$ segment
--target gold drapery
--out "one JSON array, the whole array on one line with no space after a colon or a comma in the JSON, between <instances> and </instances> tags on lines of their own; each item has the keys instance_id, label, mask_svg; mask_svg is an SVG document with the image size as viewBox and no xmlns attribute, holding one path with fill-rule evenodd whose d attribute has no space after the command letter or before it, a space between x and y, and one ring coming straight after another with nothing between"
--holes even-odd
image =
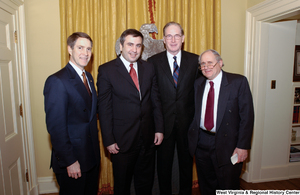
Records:
<instances>
[{"instance_id":1,"label":"gold drapery","mask_svg":"<svg viewBox=\"0 0 300 195\"><path fill-rule=\"evenodd\" d=\"M220 52L221 44L221 0L60 0L61 44L61 64L63 68L69 60L69 56L66 45L67 37L73 33L79 31L84 32L90 35L93 41L93 55L89 64L86 68L92 75L96 82L98 66L115 58L116 58L115 47L116 41L124 30L131 28L139 29L143 23L155 23L158 30L158 34L152 34L152 38L163 39L163 28L166 23L170 21L174 21L180 23L184 29L185 37L184 50L194 53L199 54L207 49L214 49ZM101 150L101 170L99 187L101 191L112 192L113 179L111 163L109 155L103 147L101 134L99 134ZM197 180L196 168L194 164L194 172L193 180Z\"/></svg>"}]
</instances>

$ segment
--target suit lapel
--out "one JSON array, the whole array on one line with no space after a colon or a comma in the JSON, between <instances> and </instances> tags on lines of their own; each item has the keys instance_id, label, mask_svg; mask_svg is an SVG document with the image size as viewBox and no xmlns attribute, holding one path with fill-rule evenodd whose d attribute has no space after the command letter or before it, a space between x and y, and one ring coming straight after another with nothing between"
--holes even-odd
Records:
<instances>
[{"instance_id":1,"label":"suit lapel","mask_svg":"<svg viewBox=\"0 0 300 195\"><path fill-rule=\"evenodd\" d=\"M97 96L94 84L93 79L90 73L86 72L88 77L88 81L91 88L92 94L92 98L91 113L92 113L90 117L90 121L91 121L94 114L95 112L96 114L97 104Z\"/></svg>"},{"instance_id":2,"label":"suit lapel","mask_svg":"<svg viewBox=\"0 0 300 195\"><path fill-rule=\"evenodd\" d=\"M144 66L143 67L142 63L139 59L137 63L138 69L138 77L140 90L141 96L143 91L142 89L143 85L144 71L145 73Z\"/></svg>"},{"instance_id":3,"label":"suit lapel","mask_svg":"<svg viewBox=\"0 0 300 195\"><path fill-rule=\"evenodd\" d=\"M162 54L164 54L163 58L161 58L161 64L160 62L163 71L166 76L167 79L168 77L168 80L172 83L173 87L175 84L173 78L172 73L170 69L170 66L168 60L166 51Z\"/></svg>"},{"instance_id":4,"label":"suit lapel","mask_svg":"<svg viewBox=\"0 0 300 195\"><path fill-rule=\"evenodd\" d=\"M222 71L223 73L222 79L220 87L219 97L218 101L217 118L216 130L217 132L221 124L221 122L223 118L227 104L230 92L230 84L228 83L227 76L226 72Z\"/></svg>"},{"instance_id":5,"label":"suit lapel","mask_svg":"<svg viewBox=\"0 0 300 195\"><path fill-rule=\"evenodd\" d=\"M128 71L120 58L118 57L116 60L116 71L122 76L135 88L136 88L136 87Z\"/></svg>"},{"instance_id":6,"label":"suit lapel","mask_svg":"<svg viewBox=\"0 0 300 195\"><path fill-rule=\"evenodd\" d=\"M74 69L70 64L67 64L66 69L68 70L69 74L69 81L71 82L79 96L81 96L88 106L89 110L91 107L90 98L91 98L88 93L81 79L77 73Z\"/></svg>"},{"instance_id":7,"label":"suit lapel","mask_svg":"<svg viewBox=\"0 0 300 195\"><path fill-rule=\"evenodd\" d=\"M179 85L178 88L180 86L180 82L182 81L186 74L186 72L188 68L189 65L188 62L186 54L184 51L181 51L181 60L179 73L178 84Z\"/></svg>"},{"instance_id":8,"label":"suit lapel","mask_svg":"<svg viewBox=\"0 0 300 195\"><path fill-rule=\"evenodd\" d=\"M198 127L200 127L200 121L202 109L202 105L203 95L205 87L206 82L206 78L203 77L202 82L200 80L200 84L197 87L196 91L195 98L200 98L201 96L201 99L200 100L196 100L195 103L195 113L199 114L194 117L198 117L196 119Z\"/></svg>"}]
</instances>

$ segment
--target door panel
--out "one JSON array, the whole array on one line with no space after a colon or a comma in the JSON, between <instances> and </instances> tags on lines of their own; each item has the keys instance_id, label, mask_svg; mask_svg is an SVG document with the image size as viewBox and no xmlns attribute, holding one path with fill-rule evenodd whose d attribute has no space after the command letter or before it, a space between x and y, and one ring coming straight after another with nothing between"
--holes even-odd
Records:
<instances>
[{"instance_id":1,"label":"door panel","mask_svg":"<svg viewBox=\"0 0 300 195\"><path fill-rule=\"evenodd\" d=\"M14 33L18 25L17 16L17 11L11 12L0 8L0 83L0 160L0 170L1 174L0 185L0 194L13 195L11 194L18 195L27 194L27 187L24 175L25 175L24 154L23 133L21 123L21 117L19 113L20 97L19 93L20 87L19 88L18 61L17 49L18 45L15 41Z\"/></svg>"},{"instance_id":2,"label":"door panel","mask_svg":"<svg viewBox=\"0 0 300 195\"><path fill-rule=\"evenodd\" d=\"M288 155L291 126L291 97L293 97L292 85L295 41L297 21L287 21L289 22L267 23L263 24L263 28L268 28L268 40L262 40L265 46L267 58L266 65L268 68L265 74L267 79L266 87L265 114L263 142L264 143L262 157L262 167L268 168L278 166L285 166L288 162ZM276 80L276 88L271 90L271 81Z\"/></svg>"}]
</instances>

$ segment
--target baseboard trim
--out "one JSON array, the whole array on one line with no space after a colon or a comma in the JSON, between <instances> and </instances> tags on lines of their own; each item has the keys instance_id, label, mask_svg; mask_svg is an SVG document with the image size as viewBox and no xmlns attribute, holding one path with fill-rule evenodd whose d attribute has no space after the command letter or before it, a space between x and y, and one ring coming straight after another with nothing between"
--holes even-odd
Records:
<instances>
[{"instance_id":1,"label":"baseboard trim","mask_svg":"<svg viewBox=\"0 0 300 195\"><path fill-rule=\"evenodd\" d=\"M59 187L57 183L55 178L53 177L40 177L38 178L39 194L54 193L58 193L59 191Z\"/></svg>"}]
</instances>

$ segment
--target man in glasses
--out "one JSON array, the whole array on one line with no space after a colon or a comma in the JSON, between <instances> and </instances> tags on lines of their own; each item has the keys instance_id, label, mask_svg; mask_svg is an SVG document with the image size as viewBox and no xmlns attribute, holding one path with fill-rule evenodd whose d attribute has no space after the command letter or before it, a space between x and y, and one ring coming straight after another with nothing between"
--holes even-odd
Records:
<instances>
[{"instance_id":1,"label":"man in glasses","mask_svg":"<svg viewBox=\"0 0 300 195\"><path fill-rule=\"evenodd\" d=\"M226 189L239 190L239 179L244 162L248 156L248 150L251 146L251 139L253 130L254 114L252 97L247 79L241 75L229 73L222 70L223 64L223 60L217 51L211 49L202 53L199 57L200 68L204 76L196 80L194 85L195 91L195 114L194 119L189 130L189 148L192 156L195 154L200 190L201 194L209 195L214 194L217 189Z\"/></svg>"},{"instance_id":2,"label":"man in glasses","mask_svg":"<svg viewBox=\"0 0 300 195\"><path fill-rule=\"evenodd\" d=\"M172 169L175 146L177 146L178 162L179 162L180 188L179 194L183 194L186 195L191 194L192 184L192 166L193 160L188 151L188 143L187 134L189 126L193 118L194 110L194 91L193 87L195 79L198 77L198 56L195 54L187 52L182 50L182 45L185 39L184 32L180 24L174 22L170 22L165 25L163 30L164 36L163 40L167 51L165 51L155 55L148 59L154 66L157 77L159 90L161 95L161 100L163 109L164 125L164 140L157 150L157 169L160 192L160 194L172 195Z\"/></svg>"}]
</instances>

